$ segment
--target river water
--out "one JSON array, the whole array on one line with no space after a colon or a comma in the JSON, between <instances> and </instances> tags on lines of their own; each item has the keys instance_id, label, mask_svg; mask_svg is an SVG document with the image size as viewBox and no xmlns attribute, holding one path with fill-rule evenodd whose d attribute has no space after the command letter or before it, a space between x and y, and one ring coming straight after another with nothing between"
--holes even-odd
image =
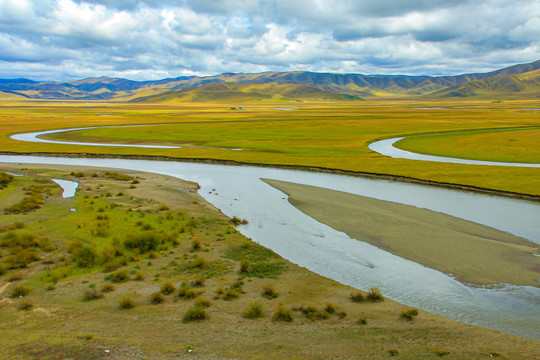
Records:
<instances>
[{"instance_id":1,"label":"river water","mask_svg":"<svg viewBox=\"0 0 540 360\"><path fill-rule=\"evenodd\" d=\"M442 273L396 256L354 239L314 220L289 204L285 195L259 179L266 178L312 185L415 206L441 212L490 226L540 243L540 204L524 201L446 189L339 175L314 173L257 167L231 166L143 160L70 158L18 156L0 156L0 162L30 164L34 163L117 168L144 171L167 175L200 183L200 195L227 215L247 219L250 224L238 227L243 234L293 262L322 275L363 290L378 286L385 296L402 303L464 322L523 336L540 339L540 287L503 285L494 289L467 286Z\"/></svg>"},{"instance_id":2,"label":"river water","mask_svg":"<svg viewBox=\"0 0 540 360\"><path fill-rule=\"evenodd\" d=\"M380 154L394 158L436 162L451 163L474 165L492 166L521 167L540 168L540 164L532 163L524 163L502 162L489 161L465 159L447 157L421 154L412 152L397 148L394 144L405 138L403 137L386 139L374 142L368 145L368 148Z\"/></svg>"}]
</instances>

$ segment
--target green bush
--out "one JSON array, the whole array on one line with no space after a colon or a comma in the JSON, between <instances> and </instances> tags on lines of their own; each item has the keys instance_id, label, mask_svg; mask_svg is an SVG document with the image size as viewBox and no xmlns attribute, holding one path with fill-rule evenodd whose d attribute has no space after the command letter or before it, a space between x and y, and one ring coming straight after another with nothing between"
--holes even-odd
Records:
<instances>
[{"instance_id":1,"label":"green bush","mask_svg":"<svg viewBox=\"0 0 540 360\"><path fill-rule=\"evenodd\" d=\"M150 302L153 304L160 304L164 302L165 300L165 298L161 292L155 292L150 295Z\"/></svg>"},{"instance_id":2,"label":"green bush","mask_svg":"<svg viewBox=\"0 0 540 360\"><path fill-rule=\"evenodd\" d=\"M206 259L203 257L198 256L198 257L195 258L191 264L192 267L197 268L204 268L206 265Z\"/></svg>"},{"instance_id":3,"label":"green bush","mask_svg":"<svg viewBox=\"0 0 540 360\"><path fill-rule=\"evenodd\" d=\"M211 306L211 304L209 300L204 297L198 297L195 302L196 306L203 307L203 308L207 308Z\"/></svg>"},{"instance_id":4,"label":"green bush","mask_svg":"<svg viewBox=\"0 0 540 360\"><path fill-rule=\"evenodd\" d=\"M115 290L115 286L111 284L105 283L107 284L103 284L101 288L101 292L106 293L107 293L111 292Z\"/></svg>"},{"instance_id":5,"label":"green bush","mask_svg":"<svg viewBox=\"0 0 540 360\"><path fill-rule=\"evenodd\" d=\"M208 317L204 308L202 307L196 306L187 310L183 317L183 322L186 323L196 321L202 321L208 318Z\"/></svg>"},{"instance_id":6,"label":"green bush","mask_svg":"<svg viewBox=\"0 0 540 360\"><path fill-rule=\"evenodd\" d=\"M0 172L0 189L4 188L12 181L14 177L11 175L7 174L4 172Z\"/></svg>"},{"instance_id":7,"label":"green bush","mask_svg":"<svg viewBox=\"0 0 540 360\"><path fill-rule=\"evenodd\" d=\"M276 309L274 315L273 313L272 320L275 321L280 321L289 322L293 321L293 319L292 312L281 305L279 305Z\"/></svg>"},{"instance_id":8,"label":"green bush","mask_svg":"<svg viewBox=\"0 0 540 360\"><path fill-rule=\"evenodd\" d=\"M363 294L360 292L354 292L356 293L351 293L350 297L351 301L356 302L363 302L365 300Z\"/></svg>"},{"instance_id":9,"label":"green bush","mask_svg":"<svg viewBox=\"0 0 540 360\"><path fill-rule=\"evenodd\" d=\"M105 279L110 281L114 283L120 283L129 280L129 275L127 271L128 270L119 270L105 277Z\"/></svg>"},{"instance_id":10,"label":"green bush","mask_svg":"<svg viewBox=\"0 0 540 360\"><path fill-rule=\"evenodd\" d=\"M168 295L172 294L175 290L176 289L174 285L170 282L166 282L162 284L160 288L160 292L164 295Z\"/></svg>"},{"instance_id":11,"label":"green bush","mask_svg":"<svg viewBox=\"0 0 540 360\"><path fill-rule=\"evenodd\" d=\"M14 298L18 297L22 297L28 295L30 291L30 290L28 287L21 285L13 287L10 293L10 297Z\"/></svg>"},{"instance_id":12,"label":"green bush","mask_svg":"<svg viewBox=\"0 0 540 360\"><path fill-rule=\"evenodd\" d=\"M249 304L245 311L244 311L242 315L244 318L253 319L264 317L263 304L257 301Z\"/></svg>"},{"instance_id":13,"label":"green bush","mask_svg":"<svg viewBox=\"0 0 540 360\"><path fill-rule=\"evenodd\" d=\"M418 315L418 311L415 309L409 309L411 310L407 310L403 311L400 315L400 318L404 320L411 321Z\"/></svg>"},{"instance_id":14,"label":"green bush","mask_svg":"<svg viewBox=\"0 0 540 360\"><path fill-rule=\"evenodd\" d=\"M85 268L92 267L95 263L97 256L97 254L95 250L87 246L83 246L78 248L72 256L72 261L76 263L79 268Z\"/></svg>"},{"instance_id":15,"label":"green bush","mask_svg":"<svg viewBox=\"0 0 540 360\"><path fill-rule=\"evenodd\" d=\"M368 301L375 302L379 302L384 300L384 298L378 288L374 287L375 288L371 288L366 298L367 298Z\"/></svg>"},{"instance_id":16,"label":"green bush","mask_svg":"<svg viewBox=\"0 0 540 360\"><path fill-rule=\"evenodd\" d=\"M103 294L94 288L90 288L92 289L86 289L84 290L82 300L85 301L89 301L99 299L103 297Z\"/></svg>"},{"instance_id":17,"label":"green bush","mask_svg":"<svg viewBox=\"0 0 540 360\"><path fill-rule=\"evenodd\" d=\"M119 303L119 308L123 310L131 309L135 307L135 303L130 297L126 296L119 300L118 305Z\"/></svg>"},{"instance_id":18,"label":"green bush","mask_svg":"<svg viewBox=\"0 0 540 360\"><path fill-rule=\"evenodd\" d=\"M337 311L337 307L332 303L328 302L330 303L327 303L324 309L328 314L333 314Z\"/></svg>"},{"instance_id":19,"label":"green bush","mask_svg":"<svg viewBox=\"0 0 540 360\"><path fill-rule=\"evenodd\" d=\"M242 259L240 262L240 264L239 273L243 274L248 273L251 271L251 267L249 262L250 261L246 259Z\"/></svg>"},{"instance_id":20,"label":"green bush","mask_svg":"<svg viewBox=\"0 0 540 360\"><path fill-rule=\"evenodd\" d=\"M191 282L191 286L194 287L204 287L204 279L200 278L196 278Z\"/></svg>"},{"instance_id":21,"label":"green bush","mask_svg":"<svg viewBox=\"0 0 540 360\"><path fill-rule=\"evenodd\" d=\"M275 290L274 286L271 284L266 284L262 286L262 291L261 295L266 298L270 300L278 297L278 293Z\"/></svg>"},{"instance_id":22,"label":"green bush","mask_svg":"<svg viewBox=\"0 0 540 360\"><path fill-rule=\"evenodd\" d=\"M127 237L124 241L124 246L129 249L138 249L141 253L145 253L156 249L159 244L159 236L155 233L151 231L145 231L135 235L132 234L127 236Z\"/></svg>"},{"instance_id":23,"label":"green bush","mask_svg":"<svg viewBox=\"0 0 540 360\"><path fill-rule=\"evenodd\" d=\"M32 309L33 307L33 305L29 300L25 299L20 302L17 307L19 308L17 309L24 311L28 311Z\"/></svg>"},{"instance_id":24,"label":"green bush","mask_svg":"<svg viewBox=\"0 0 540 360\"><path fill-rule=\"evenodd\" d=\"M191 246L192 250L200 250L202 246L202 244L201 240L197 237L193 237L191 240Z\"/></svg>"},{"instance_id":25,"label":"green bush","mask_svg":"<svg viewBox=\"0 0 540 360\"><path fill-rule=\"evenodd\" d=\"M228 288L222 295L224 300L229 301L236 299L240 296L240 289L238 288Z\"/></svg>"},{"instance_id":26,"label":"green bush","mask_svg":"<svg viewBox=\"0 0 540 360\"><path fill-rule=\"evenodd\" d=\"M197 297L198 296L198 292L192 289L191 289L186 285L184 286L179 287L177 294L178 297L184 299L192 299Z\"/></svg>"}]
</instances>

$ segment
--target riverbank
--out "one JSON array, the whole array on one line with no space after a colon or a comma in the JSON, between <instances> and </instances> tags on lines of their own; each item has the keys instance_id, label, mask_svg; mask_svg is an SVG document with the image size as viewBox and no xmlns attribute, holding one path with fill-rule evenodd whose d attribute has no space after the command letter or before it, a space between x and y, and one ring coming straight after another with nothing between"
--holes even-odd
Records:
<instances>
[{"instance_id":1,"label":"riverbank","mask_svg":"<svg viewBox=\"0 0 540 360\"><path fill-rule=\"evenodd\" d=\"M386 299L382 302L353 302L348 297L357 290L309 271L269 253L234 230L228 219L196 193L198 185L171 177L133 171L66 166L9 164L1 166L31 176L38 174L80 181L80 189L74 198L62 199L58 196L48 198L40 212L0 219L0 227L18 220L26 225L21 231L46 234L60 246L47 256L56 259L56 264L33 263L28 268L17 270L20 280L8 282L11 272L0 277L0 296L8 296L14 287L24 284L32 288L30 294L21 298L3 298L0 302L0 345L6 357L23 359L46 358L178 359L190 356L203 359L358 358L383 359L396 354L402 358L427 359L442 357L465 359L496 357L512 359L536 357L539 342L465 324L419 310L416 316L410 307ZM62 277L55 283L41 278L40 274L59 273L64 245L85 234L89 240L107 243L145 226L169 233L180 228L185 222L197 224L177 236L178 244L150 257L142 253L139 261L131 262L115 271L127 270L128 280L112 284L114 290L96 299L83 301L82 297L90 288L99 290L112 283L104 278L110 274L98 270ZM251 266L258 265L257 255L265 254L266 262L283 264L282 272L261 277L238 274L239 262L232 255L247 248ZM199 276L204 276L204 285L190 288L200 294L194 299L183 299L175 295L166 295L162 304L155 305L149 297L168 281L177 286L182 282L192 283ZM183 314L203 298L209 301L206 320L184 323ZM238 298L227 300L219 297L217 291L237 282L243 282ZM249 320L241 315L254 300L263 304L262 317ZM271 318L280 304L292 312L293 322L275 321ZM106 217L111 235L104 237L90 236L90 231ZM117 302L127 296L134 300L135 308L121 311ZM207 262L199 271L188 265L196 257L203 257ZM261 297L261 289L270 284L278 295L269 298ZM191 240L198 236L202 245L201 251L191 251ZM319 319L329 302L335 306L335 312ZM306 315L302 309L316 308L320 315ZM25 300L34 306L28 310L18 310ZM138 180L137 184L122 179L124 175ZM122 176L106 177L106 170Z\"/></svg>"},{"instance_id":2,"label":"riverbank","mask_svg":"<svg viewBox=\"0 0 540 360\"><path fill-rule=\"evenodd\" d=\"M506 283L518 285L540 286L540 249L537 245L510 234L444 214L414 207L317 187L265 179L264 181L287 194L291 204L303 212L319 221L347 234L351 237L371 244L399 256L452 275L462 282L483 285Z\"/></svg>"},{"instance_id":3,"label":"riverbank","mask_svg":"<svg viewBox=\"0 0 540 360\"><path fill-rule=\"evenodd\" d=\"M344 170L338 169L314 166L273 164L269 164L207 158L187 158L166 156L111 154L83 153L39 152L20 152L0 151L0 155L33 156L80 158L115 159L142 160L169 161L207 164L211 164L233 166L246 166L281 169L288 170L294 170L360 177L372 179L392 181L443 188L455 190L467 191L482 194L491 195L536 202L540 202L540 195L536 195L507 191L479 187L475 186L421 179L399 175Z\"/></svg>"}]
</instances>

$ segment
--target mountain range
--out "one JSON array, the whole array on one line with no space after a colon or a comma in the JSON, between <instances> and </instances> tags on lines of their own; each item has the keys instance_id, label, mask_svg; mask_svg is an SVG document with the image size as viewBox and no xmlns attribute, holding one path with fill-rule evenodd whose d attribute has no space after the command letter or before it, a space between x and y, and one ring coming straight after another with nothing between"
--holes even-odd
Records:
<instances>
[{"instance_id":1,"label":"mountain range","mask_svg":"<svg viewBox=\"0 0 540 360\"><path fill-rule=\"evenodd\" d=\"M156 81L135 81L118 78L100 77L67 82L38 82L23 78L15 79L0 79L0 99L15 100L36 99L59 100L95 100L149 102L194 102L198 101L227 102L233 101L251 102L280 101L339 100L355 101L363 98L384 97L450 98L477 97L481 98L502 97L536 99L540 98L540 60L532 63L516 65L492 72L439 77L422 76L342 74L307 72L303 71L283 72L269 72L252 74L240 73L227 73L207 77L190 76L164 79Z\"/></svg>"}]
</instances>

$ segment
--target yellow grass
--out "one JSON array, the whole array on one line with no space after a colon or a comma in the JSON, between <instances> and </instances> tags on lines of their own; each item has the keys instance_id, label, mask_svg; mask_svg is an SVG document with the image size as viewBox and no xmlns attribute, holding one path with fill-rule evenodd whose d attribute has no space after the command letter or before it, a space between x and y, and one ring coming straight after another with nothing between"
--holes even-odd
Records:
<instances>
[{"instance_id":1,"label":"yellow grass","mask_svg":"<svg viewBox=\"0 0 540 360\"><path fill-rule=\"evenodd\" d=\"M498 104L491 101L434 102L419 102L386 100L365 102L321 102L249 105L245 110L230 110L222 104L123 104L119 103L53 102L2 103L0 118L0 147L3 151L30 152L93 153L120 155L139 154L153 156L162 155L181 158L209 158L254 163L311 166L405 176L420 179L461 184L528 194L540 195L540 169L490 167L433 163L383 157L369 150L366 146L374 140L389 137L435 132L532 126L540 126L538 112L521 110L538 106L532 101L506 101ZM100 129L51 135L50 138L99 142L103 141L176 145L183 148L170 150L98 147L24 143L11 140L7 135L19 132L72 127L129 124L159 124L159 126L145 127ZM526 150L534 145L536 131L522 141L514 158L531 157ZM465 154L469 148L471 157L481 158L492 151L488 148L463 146ZM491 133L481 144L504 143L508 133ZM443 149L452 149L454 139L447 140ZM441 110L425 110L418 107L445 107ZM281 107L294 109L289 111L276 110ZM240 147L243 151L229 151Z\"/></svg>"}]
</instances>

